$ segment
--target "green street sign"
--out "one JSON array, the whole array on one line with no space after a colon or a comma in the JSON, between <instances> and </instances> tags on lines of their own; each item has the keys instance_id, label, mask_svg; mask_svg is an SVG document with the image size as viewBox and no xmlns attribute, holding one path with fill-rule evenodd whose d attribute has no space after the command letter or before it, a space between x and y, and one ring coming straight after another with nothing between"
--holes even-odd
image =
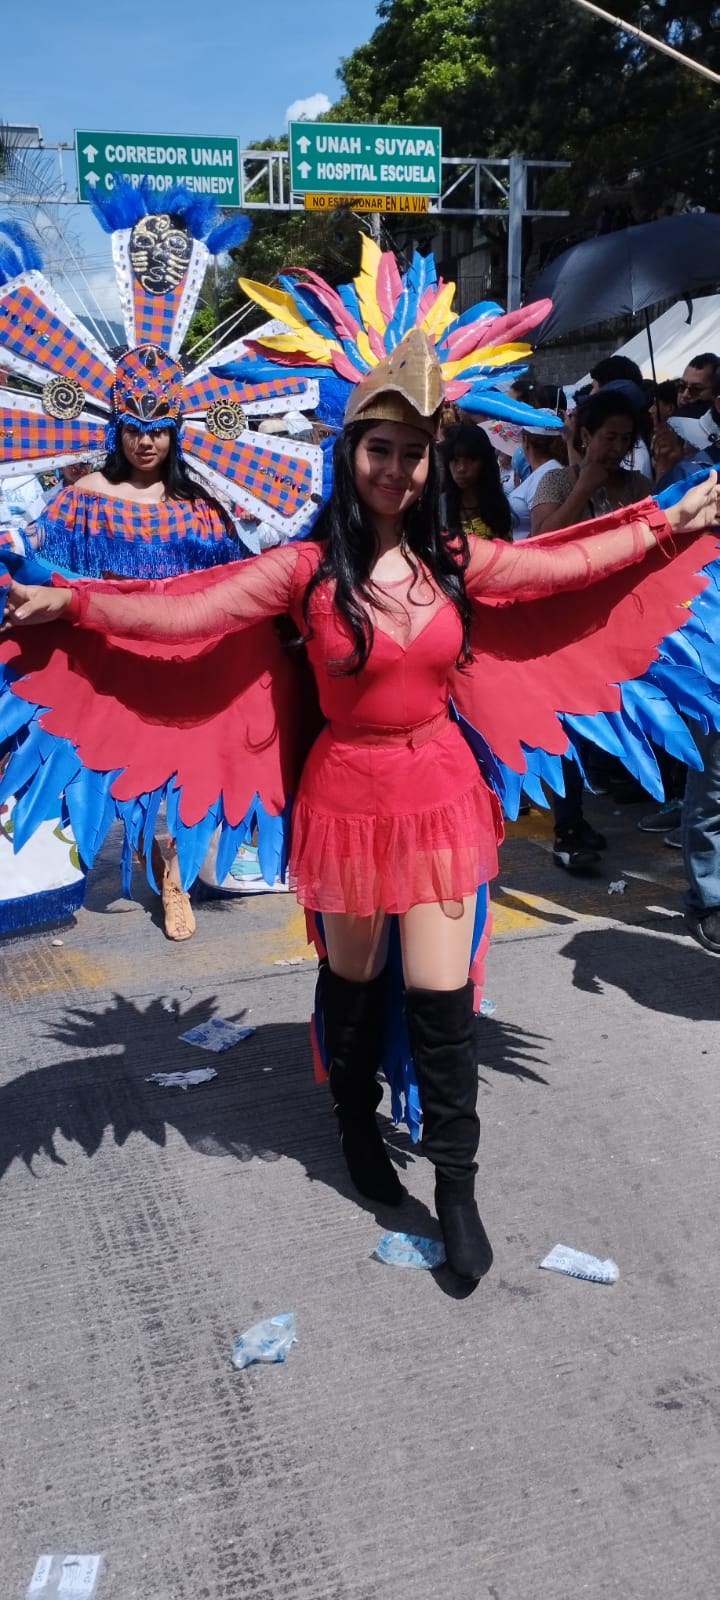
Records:
<instances>
[{"instance_id":1,"label":"green street sign","mask_svg":"<svg viewBox=\"0 0 720 1600\"><path fill-rule=\"evenodd\" d=\"M382 126L371 124L351 124L298 122L289 124L291 176L293 192L353 195L373 194L438 195L441 187L441 129L436 127Z\"/></svg>"},{"instance_id":2,"label":"green street sign","mask_svg":"<svg viewBox=\"0 0 720 1600\"><path fill-rule=\"evenodd\" d=\"M239 145L237 138L225 137L214 138L159 134L112 133L97 131L75 131L75 143L79 199L86 203L92 193L107 194L113 189L114 174L119 173L137 186L147 176L151 187L161 192L180 182L197 194L210 196L226 207L240 207Z\"/></svg>"}]
</instances>

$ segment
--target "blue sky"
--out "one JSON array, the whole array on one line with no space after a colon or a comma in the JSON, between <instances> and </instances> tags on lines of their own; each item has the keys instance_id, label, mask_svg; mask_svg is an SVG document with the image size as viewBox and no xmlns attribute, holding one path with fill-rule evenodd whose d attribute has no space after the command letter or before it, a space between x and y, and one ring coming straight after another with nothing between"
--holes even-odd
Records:
<instances>
[{"instance_id":1,"label":"blue sky","mask_svg":"<svg viewBox=\"0 0 720 1600\"><path fill-rule=\"evenodd\" d=\"M368 38L377 24L376 0L209 0L64 0L7 0L2 6L2 51L4 67L0 81L0 115L4 121L38 123L47 139L71 139L74 127L238 135L243 142L283 132L285 110L293 101L322 91L334 100L340 92L336 72L340 59Z\"/></svg>"},{"instance_id":2,"label":"blue sky","mask_svg":"<svg viewBox=\"0 0 720 1600\"><path fill-rule=\"evenodd\" d=\"M283 133L288 106L317 95L335 99L342 90L336 75L340 59L369 38L378 22L374 0L212 0L64 0L2 0L2 74L0 78L0 121L38 125L47 141L71 141L75 127L123 131L237 135L242 144ZM109 246L96 224L88 219L86 208L67 208L62 211L88 255L88 266L102 299L109 280Z\"/></svg>"}]
</instances>

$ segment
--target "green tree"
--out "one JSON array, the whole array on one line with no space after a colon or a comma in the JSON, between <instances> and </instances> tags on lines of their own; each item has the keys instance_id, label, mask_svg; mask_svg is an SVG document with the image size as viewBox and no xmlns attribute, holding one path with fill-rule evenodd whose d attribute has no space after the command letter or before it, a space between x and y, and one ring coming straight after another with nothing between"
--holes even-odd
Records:
<instances>
[{"instance_id":1,"label":"green tree","mask_svg":"<svg viewBox=\"0 0 720 1600\"><path fill-rule=\"evenodd\" d=\"M716 145L720 128L717 93L709 82L564 0L546 4L524 0L423 0L380 0L380 23L369 41L342 62L340 74L345 92L329 114L336 119L441 122L446 153L505 156L514 150L537 159L570 160L571 170L554 178L544 203L571 207L575 227L591 229L599 211L615 196L638 221L688 203L714 208L718 198ZM701 0L652 0L645 5L617 0L625 19L717 69L720 58L720 6Z\"/></svg>"},{"instance_id":2,"label":"green tree","mask_svg":"<svg viewBox=\"0 0 720 1600\"><path fill-rule=\"evenodd\" d=\"M378 15L383 19L370 40L341 62L340 76L347 90L328 115L333 119L444 125L448 153L469 153L457 146L454 123L454 103L457 96L465 99L479 95L492 77L492 68L477 20L483 8L474 0L416 0L379 0Z\"/></svg>"}]
</instances>

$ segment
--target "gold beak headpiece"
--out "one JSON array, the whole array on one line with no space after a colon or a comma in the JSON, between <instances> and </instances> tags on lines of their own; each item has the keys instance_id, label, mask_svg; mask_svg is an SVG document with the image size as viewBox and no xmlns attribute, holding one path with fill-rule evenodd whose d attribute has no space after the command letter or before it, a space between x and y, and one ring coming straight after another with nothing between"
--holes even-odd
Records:
<instances>
[{"instance_id":1,"label":"gold beak headpiece","mask_svg":"<svg viewBox=\"0 0 720 1600\"><path fill-rule=\"evenodd\" d=\"M408 331L398 345L373 368L355 387L347 403L344 419L345 426L354 421L392 421L417 428L435 438L444 393L441 366L426 334L417 326Z\"/></svg>"}]
</instances>

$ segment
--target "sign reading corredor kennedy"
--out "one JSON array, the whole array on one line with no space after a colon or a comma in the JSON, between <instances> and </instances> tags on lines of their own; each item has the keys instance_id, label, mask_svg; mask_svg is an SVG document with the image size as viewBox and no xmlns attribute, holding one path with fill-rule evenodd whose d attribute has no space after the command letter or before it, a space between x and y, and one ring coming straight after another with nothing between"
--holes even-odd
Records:
<instances>
[{"instance_id":1,"label":"sign reading corredor kennedy","mask_svg":"<svg viewBox=\"0 0 720 1600\"><path fill-rule=\"evenodd\" d=\"M441 184L441 128L298 122L289 124L291 175L291 187L295 193L370 195L438 195Z\"/></svg>"},{"instance_id":2,"label":"sign reading corredor kennedy","mask_svg":"<svg viewBox=\"0 0 720 1600\"><path fill-rule=\"evenodd\" d=\"M195 193L214 197L226 207L240 206L239 144L237 138L77 131L75 137L79 197L86 202L94 191L104 195L112 190L115 174L120 174L137 185L146 178L150 187L162 193L179 182Z\"/></svg>"}]
</instances>

